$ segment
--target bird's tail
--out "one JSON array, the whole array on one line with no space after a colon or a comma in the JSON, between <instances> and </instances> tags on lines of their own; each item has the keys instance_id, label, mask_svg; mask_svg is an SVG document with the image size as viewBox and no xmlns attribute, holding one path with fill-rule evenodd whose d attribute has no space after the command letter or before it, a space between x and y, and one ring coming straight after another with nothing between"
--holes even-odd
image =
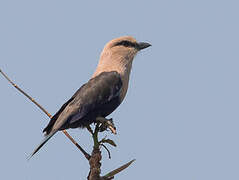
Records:
<instances>
[{"instance_id":1,"label":"bird's tail","mask_svg":"<svg viewBox=\"0 0 239 180\"><path fill-rule=\"evenodd\" d=\"M28 158L29 161L35 153L36 154L45 143L58 131L54 131L49 134L45 136L45 137L35 150L32 152Z\"/></svg>"}]
</instances>

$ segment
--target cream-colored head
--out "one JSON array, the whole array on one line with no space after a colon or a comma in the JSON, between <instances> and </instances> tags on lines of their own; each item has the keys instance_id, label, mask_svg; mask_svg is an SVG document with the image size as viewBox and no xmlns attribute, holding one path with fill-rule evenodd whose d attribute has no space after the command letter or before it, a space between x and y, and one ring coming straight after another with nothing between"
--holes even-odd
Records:
<instances>
[{"instance_id":1,"label":"cream-colored head","mask_svg":"<svg viewBox=\"0 0 239 180\"><path fill-rule=\"evenodd\" d=\"M138 51L145 48L150 46L150 44L146 43L138 43L133 37L129 36L122 36L124 37L117 38L112 40L106 44L101 54L99 62L95 72L92 77L94 77L98 75L102 72L109 71L116 71L122 75L122 76L126 73L130 73L131 65L132 67L132 62L134 58Z\"/></svg>"},{"instance_id":2,"label":"cream-colored head","mask_svg":"<svg viewBox=\"0 0 239 180\"><path fill-rule=\"evenodd\" d=\"M125 96L128 86L129 77L132 65L133 60L138 51L139 51L152 45L148 44L150 43L138 42L132 37L130 36L122 36L124 37L117 38L112 40L106 44L101 54L99 62L95 72L94 73L92 77L93 78L103 72L117 71L121 76L123 82L123 86L122 99Z\"/></svg>"}]
</instances>

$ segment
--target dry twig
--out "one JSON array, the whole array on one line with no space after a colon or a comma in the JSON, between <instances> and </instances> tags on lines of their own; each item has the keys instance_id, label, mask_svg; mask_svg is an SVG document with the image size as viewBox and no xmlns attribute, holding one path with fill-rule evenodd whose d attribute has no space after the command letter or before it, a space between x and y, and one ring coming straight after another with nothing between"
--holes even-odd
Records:
<instances>
[{"instance_id":1,"label":"dry twig","mask_svg":"<svg viewBox=\"0 0 239 180\"><path fill-rule=\"evenodd\" d=\"M8 81L9 82L19 91L31 101L38 107L50 118L52 118L52 115L48 112L38 103L30 96L14 83L11 80L0 68L0 72ZM86 158L87 159L89 160L90 159L90 155L73 139L66 130L63 130L63 132L78 149L83 153Z\"/></svg>"}]
</instances>

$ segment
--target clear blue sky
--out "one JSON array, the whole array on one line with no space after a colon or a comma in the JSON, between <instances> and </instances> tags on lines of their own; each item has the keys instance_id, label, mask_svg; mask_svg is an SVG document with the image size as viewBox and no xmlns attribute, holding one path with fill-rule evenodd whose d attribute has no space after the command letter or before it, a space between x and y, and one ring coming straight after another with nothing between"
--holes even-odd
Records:
<instances>
[{"instance_id":1,"label":"clear blue sky","mask_svg":"<svg viewBox=\"0 0 239 180\"><path fill-rule=\"evenodd\" d=\"M57 0L25 1L0 1L0 67L19 85L30 94L52 114L56 112L60 107L92 74L97 64L100 53L105 43L114 38L124 35L131 35L140 41L150 42L153 46L138 54L134 62L130 85L126 99L119 109L108 117L113 117L118 130L118 135L114 136L108 133L108 137L114 139L119 147L111 149L112 159L108 161L106 153L103 149L103 156L102 175L130 160L136 158L136 162L125 171L118 175L115 179L211 180L239 179L239 147L238 143L239 135L239 87L238 83L239 73L239 22L238 1L205 0L197 1L182 0L160 1L109 1L105 0L97 1L67 1ZM66 138L62 133L58 133L47 144L29 163L26 158L39 143L43 137L41 132L48 122L48 117L0 77L0 103L1 125L0 138L1 142L0 155L0 179L15 179L30 180L55 179L62 180L85 179L88 174L88 163L81 154ZM91 151L92 143L88 131L76 129L68 131L87 151Z\"/></svg>"}]
</instances>

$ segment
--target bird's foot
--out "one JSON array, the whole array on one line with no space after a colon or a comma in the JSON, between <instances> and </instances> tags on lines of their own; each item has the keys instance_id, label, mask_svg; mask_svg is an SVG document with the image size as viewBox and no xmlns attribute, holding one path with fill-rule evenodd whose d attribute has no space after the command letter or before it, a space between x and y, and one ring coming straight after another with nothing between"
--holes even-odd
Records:
<instances>
[{"instance_id":1,"label":"bird's foot","mask_svg":"<svg viewBox=\"0 0 239 180\"><path fill-rule=\"evenodd\" d=\"M113 122L113 121L112 117L111 119L107 119L103 117L97 117L96 120L97 121L101 123L100 128L99 126L99 131L102 132L106 130L108 127L114 135L115 133L116 135L116 128Z\"/></svg>"}]
</instances>

